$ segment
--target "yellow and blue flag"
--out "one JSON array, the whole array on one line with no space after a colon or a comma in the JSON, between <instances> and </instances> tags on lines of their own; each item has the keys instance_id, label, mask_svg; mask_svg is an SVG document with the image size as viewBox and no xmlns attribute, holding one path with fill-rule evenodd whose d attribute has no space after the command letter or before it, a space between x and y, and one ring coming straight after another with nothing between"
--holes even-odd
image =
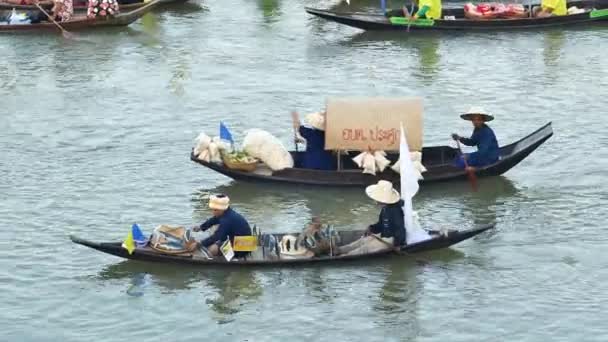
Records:
<instances>
[{"instance_id":1,"label":"yellow and blue flag","mask_svg":"<svg viewBox=\"0 0 608 342\"><path fill-rule=\"evenodd\" d=\"M229 143L234 144L233 138L230 131L228 129L223 123L224 122L220 122L220 132L219 136L221 140L225 140L231 142Z\"/></svg>"},{"instance_id":2,"label":"yellow and blue flag","mask_svg":"<svg viewBox=\"0 0 608 342\"><path fill-rule=\"evenodd\" d=\"M127 250L129 254L133 254L133 253L135 249L135 242L133 238L133 233L134 232L130 231L125 239L122 244L122 247L126 249L128 249Z\"/></svg>"}]
</instances>

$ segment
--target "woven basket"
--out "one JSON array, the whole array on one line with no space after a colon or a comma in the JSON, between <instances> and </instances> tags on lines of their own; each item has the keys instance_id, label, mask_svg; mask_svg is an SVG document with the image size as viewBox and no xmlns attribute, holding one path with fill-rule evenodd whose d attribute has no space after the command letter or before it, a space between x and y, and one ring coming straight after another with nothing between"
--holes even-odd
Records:
<instances>
[{"instance_id":1,"label":"woven basket","mask_svg":"<svg viewBox=\"0 0 608 342\"><path fill-rule=\"evenodd\" d=\"M257 161L250 163L235 162L230 160L231 159L223 157L223 161L226 167L233 170L238 170L242 171L251 172L255 170L257 165Z\"/></svg>"}]
</instances>

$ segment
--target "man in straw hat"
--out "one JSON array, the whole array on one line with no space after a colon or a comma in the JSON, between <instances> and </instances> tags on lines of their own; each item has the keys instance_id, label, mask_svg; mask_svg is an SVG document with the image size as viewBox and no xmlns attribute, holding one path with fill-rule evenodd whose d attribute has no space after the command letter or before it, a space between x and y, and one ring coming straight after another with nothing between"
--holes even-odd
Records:
<instances>
[{"instance_id":1,"label":"man in straw hat","mask_svg":"<svg viewBox=\"0 0 608 342\"><path fill-rule=\"evenodd\" d=\"M209 208L211 209L213 216L199 226L195 226L192 230L196 232L201 231L205 231L215 225L219 225L215 232L209 237L200 242L201 246L207 248L210 254L217 257L220 253L220 246L229 238L232 244L235 236L247 236L252 234L249 224L244 217L231 208L229 197L220 193L219 195L212 195L209 200ZM234 255L239 258L238 252Z\"/></svg>"},{"instance_id":2,"label":"man in straw hat","mask_svg":"<svg viewBox=\"0 0 608 342\"><path fill-rule=\"evenodd\" d=\"M306 144L306 150L298 166L302 168L324 170L335 170L335 159L330 151L325 151L325 113L321 112L313 113L306 116L306 122L308 127L301 125L298 112L292 112L292 119L296 136L296 143L305 140Z\"/></svg>"},{"instance_id":3,"label":"man in straw hat","mask_svg":"<svg viewBox=\"0 0 608 342\"><path fill-rule=\"evenodd\" d=\"M470 138L461 137L457 134L452 134L452 138L468 146L477 146L477 152L467 154L459 156L455 161L455 165L460 168L465 168L465 157L469 170L475 171L476 168L481 167L495 163L499 158L499 146L493 130L485 123L494 120L493 116L487 113L481 107L472 107L469 111L461 115L461 118L472 122L474 129L473 133Z\"/></svg>"},{"instance_id":4,"label":"man in straw hat","mask_svg":"<svg viewBox=\"0 0 608 342\"><path fill-rule=\"evenodd\" d=\"M392 249L400 246L405 243L405 233L404 214L402 209L403 203L400 198L399 192L394 189L392 183L381 179L377 184L366 187L366 194L379 204L383 206L380 213L378 222L368 227L364 236L354 242L339 248L339 254L353 255L373 253Z\"/></svg>"}]
</instances>

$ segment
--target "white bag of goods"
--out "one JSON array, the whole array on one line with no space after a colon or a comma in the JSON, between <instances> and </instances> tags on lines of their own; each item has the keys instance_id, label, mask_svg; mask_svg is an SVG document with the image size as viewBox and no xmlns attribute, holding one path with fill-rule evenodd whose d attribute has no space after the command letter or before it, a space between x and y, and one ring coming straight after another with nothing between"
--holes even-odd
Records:
<instances>
[{"instance_id":1,"label":"white bag of goods","mask_svg":"<svg viewBox=\"0 0 608 342\"><path fill-rule=\"evenodd\" d=\"M196 145L193 152L197 159L205 162L222 163L221 152L224 151L229 151L230 145L220 140L219 137L210 138L209 136L201 132L195 140L196 141Z\"/></svg>"},{"instance_id":2,"label":"white bag of goods","mask_svg":"<svg viewBox=\"0 0 608 342\"><path fill-rule=\"evenodd\" d=\"M246 133L242 146L243 150L249 155L260 160L272 170L277 171L287 168L291 168L295 165L293 159L290 153L278 139L268 132L260 129L249 129Z\"/></svg>"},{"instance_id":3,"label":"white bag of goods","mask_svg":"<svg viewBox=\"0 0 608 342\"><path fill-rule=\"evenodd\" d=\"M391 163L386 157L386 153L383 151L378 151L374 152L374 157L376 165L376 167L379 172L383 172L390 164Z\"/></svg>"},{"instance_id":4,"label":"white bag of goods","mask_svg":"<svg viewBox=\"0 0 608 342\"><path fill-rule=\"evenodd\" d=\"M427 171L427 170L421 162L422 156L421 152L416 151L414 152L410 152L410 157L413 163L416 175L417 175L419 180L423 179L422 173ZM398 173L400 173L400 157L391 168L393 170Z\"/></svg>"}]
</instances>

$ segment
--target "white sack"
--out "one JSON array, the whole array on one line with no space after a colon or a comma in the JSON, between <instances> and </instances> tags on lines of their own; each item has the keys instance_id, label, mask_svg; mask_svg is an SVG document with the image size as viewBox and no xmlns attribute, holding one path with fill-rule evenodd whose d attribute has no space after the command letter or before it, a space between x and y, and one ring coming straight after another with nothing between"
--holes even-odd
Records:
<instances>
[{"instance_id":1,"label":"white sack","mask_svg":"<svg viewBox=\"0 0 608 342\"><path fill-rule=\"evenodd\" d=\"M292 156L278 139L268 132L260 129L252 129L247 131L242 146L244 151L249 155L260 160L268 166L271 170L276 171L294 167L294 162Z\"/></svg>"},{"instance_id":2,"label":"white sack","mask_svg":"<svg viewBox=\"0 0 608 342\"><path fill-rule=\"evenodd\" d=\"M413 163L414 168L417 176L419 180L423 179L422 173L427 171L427 170L423 165L421 162L422 156L421 152L410 152L410 157ZM400 159L390 168L393 170L398 173L400 173Z\"/></svg>"}]
</instances>

